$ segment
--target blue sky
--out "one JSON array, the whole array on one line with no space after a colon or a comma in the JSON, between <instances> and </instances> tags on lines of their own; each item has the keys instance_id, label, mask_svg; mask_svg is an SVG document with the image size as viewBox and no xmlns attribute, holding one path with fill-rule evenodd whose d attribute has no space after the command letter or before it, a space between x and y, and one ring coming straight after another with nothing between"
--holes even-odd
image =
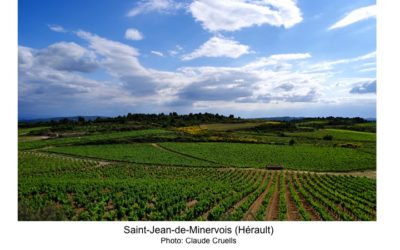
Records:
<instances>
[{"instance_id":1,"label":"blue sky","mask_svg":"<svg viewBox=\"0 0 400 250\"><path fill-rule=\"evenodd\" d=\"M19 0L19 117L23 119L55 116L96 115L114 116L127 113L192 112L208 112L239 115L243 117L290 116L353 116L376 117L376 16L375 1L363 0L353 1L343 0L323 1L301 0L229 0L219 1L205 0L185 1L163 0L124 1L94 0L80 1L76 0L42 1Z\"/></svg>"}]
</instances>

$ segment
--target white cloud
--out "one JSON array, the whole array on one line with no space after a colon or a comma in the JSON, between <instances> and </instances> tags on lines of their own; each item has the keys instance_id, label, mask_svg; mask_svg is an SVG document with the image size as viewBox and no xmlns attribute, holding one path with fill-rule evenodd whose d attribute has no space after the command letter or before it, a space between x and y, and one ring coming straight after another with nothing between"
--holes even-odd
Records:
<instances>
[{"instance_id":1,"label":"white cloud","mask_svg":"<svg viewBox=\"0 0 400 250\"><path fill-rule=\"evenodd\" d=\"M157 56L164 57L164 54L162 52L156 51L151 51L151 53Z\"/></svg>"},{"instance_id":2,"label":"white cloud","mask_svg":"<svg viewBox=\"0 0 400 250\"><path fill-rule=\"evenodd\" d=\"M137 57L139 54L135 48L125 44L107 39L85 31L80 30L76 32L77 36L89 42L89 47L98 53L103 56L111 57L126 56Z\"/></svg>"},{"instance_id":3,"label":"white cloud","mask_svg":"<svg viewBox=\"0 0 400 250\"><path fill-rule=\"evenodd\" d=\"M138 3L136 7L130 10L127 15L131 17L151 12L166 13L172 13L177 10L181 9L185 7L185 4L183 3L172 0L143 0Z\"/></svg>"},{"instance_id":4,"label":"white cloud","mask_svg":"<svg viewBox=\"0 0 400 250\"><path fill-rule=\"evenodd\" d=\"M375 94L376 92L377 82L376 80L372 80L370 81L366 81L360 82L354 85L354 86L350 91L351 94Z\"/></svg>"},{"instance_id":5,"label":"white cloud","mask_svg":"<svg viewBox=\"0 0 400 250\"><path fill-rule=\"evenodd\" d=\"M126 30L125 34L125 38L129 40L142 40L144 38L140 31L136 29L132 28L130 28Z\"/></svg>"},{"instance_id":6,"label":"white cloud","mask_svg":"<svg viewBox=\"0 0 400 250\"><path fill-rule=\"evenodd\" d=\"M30 68L31 68L34 62L34 50L30 48L21 46L19 46L18 51L18 66L20 70L26 70Z\"/></svg>"},{"instance_id":7,"label":"white cloud","mask_svg":"<svg viewBox=\"0 0 400 250\"><path fill-rule=\"evenodd\" d=\"M312 56L308 53L294 53L290 54L281 54L271 55L269 58L273 60L296 60L312 58L310 57Z\"/></svg>"},{"instance_id":8,"label":"white cloud","mask_svg":"<svg viewBox=\"0 0 400 250\"><path fill-rule=\"evenodd\" d=\"M145 67L140 62L137 48L84 31L77 31L77 35L88 43L86 45L64 42L57 43L42 49L19 47L19 94L23 109L39 112L39 106L48 111L47 105L57 111L70 110L72 105L76 105L75 112L93 107L93 111L124 109L117 112L168 112L172 111L183 112L210 111L218 105L222 107L231 107L246 113L251 109L261 112L276 106L295 107L295 105L330 103L340 104L344 101L352 100L354 104L360 100L369 101L374 100L374 94L353 94L371 92L373 86L357 84L374 79L346 79L335 76L332 71L314 72L309 70L308 59L312 56L308 53L299 53L277 54L258 59L241 66L231 67L217 67L209 66L180 68L175 71L161 71ZM375 58L374 52L362 56L328 62L334 65L349 62L367 63L366 60ZM91 79L89 74L94 69L101 70L108 75L107 80L101 81ZM233 42L238 43L225 38L215 37Z\"/></svg>"},{"instance_id":9,"label":"white cloud","mask_svg":"<svg viewBox=\"0 0 400 250\"><path fill-rule=\"evenodd\" d=\"M170 56L175 56L183 52L184 50L180 45L176 45L174 49L169 50L168 52Z\"/></svg>"},{"instance_id":10,"label":"white cloud","mask_svg":"<svg viewBox=\"0 0 400 250\"><path fill-rule=\"evenodd\" d=\"M343 59L332 61L330 63L331 65L344 64L357 62L371 59L375 59L376 57L376 52L370 52L370 53L360 56L353 58Z\"/></svg>"},{"instance_id":11,"label":"white cloud","mask_svg":"<svg viewBox=\"0 0 400 250\"><path fill-rule=\"evenodd\" d=\"M160 102L162 100L167 100L170 93L168 92L170 88L177 88L189 80L183 79L181 75L171 72L160 71L142 66L138 58L139 54L135 48L119 42L107 39L91 33L83 31L78 31L76 35L89 42L89 46L94 52L100 56L99 65L109 73L124 89L128 90L131 96L140 97L147 97L152 96L154 101Z\"/></svg>"},{"instance_id":12,"label":"white cloud","mask_svg":"<svg viewBox=\"0 0 400 250\"><path fill-rule=\"evenodd\" d=\"M302 21L302 14L300 10L297 6L295 0L227 0L223 1L207 0L196 0L191 3L189 9L196 21L201 22L204 29L214 32L217 31L234 31L253 26L267 24L274 26L289 28Z\"/></svg>"},{"instance_id":13,"label":"white cloud","mask_svg":"<svg viewBox=\"0 0 400 250\"><path fill-rule=\"evenodd\" d=\"M376 58L376 52L372 52L364 55L352 58L349 58L331 61L320 62L316 64L310 66L309 69L313 71L325 71L330 70L334 67L333 66L344 64L354 63L358 62L363 61L374 59Z\"/></svg>"},{"instance_id":14,"label":"white cloud","mask_svg":"<svg viewBox=\"0 0 400 250\"><path fill-rule=\"evenodd\" d=\"M138 59L139 54L137 50L134 48L125 44L107 39L84 31L78 31L76 35L89 42L89 47L94 50L94 52L104 58L99 63L102 67L106 69L108 73L120 80L127 87L137 87L137 92L146 91L150 91L149 88L155 87L150 84L146 85L149 80L144 80L148 75L148 70L141 65Z\"/></svg>"},{"instance_id":15,"label":"white cloud","mask_svg":"<svg viewBox=\"0 0 400 250\"><path fill-rule=\"evenodd\" d=\"M60 42L51 45L44 49L35 52L35 61L42 66L48 65L47 66L57 70L64 71L91 72L97 69L96 55L92 52L73 42Z\"/></svg>"},{"instance_id":16,"label":"white cloud","mask_svg":"<svg viewBox=\"0 0 400 250\"><path fill-rule=\"evenodd\" d=\"M376 66L376 62L371 62L369 63L364 63L361 65L365 67Z\"/></svg>"},{"instance_id":17,"label":"white cloud","mask_svg":"<svg viewBox=\"0 0 400 250\"><path fill-rule=\"evenodd\" d=\"M56 32L62 33L66 33L68 31L66 30L61 26L59 25L48 25L48 28L53 31Z\"/></svg>"},{"instance_id":18,"label":"white cloud","mask_svg":"<svg viewBox=\"0 0 400 250\"><path fill-rule=\"evenodd\" d=\"M259 63L259 60L240 67L185 67L177 70L192 80L178 91L176 105L190 106L195 107L200 104L207 105L213 103L228 103L232 104L236 103L245 106L257 103L259 107L266 103L294 103L317 102L321 95L321 91L323 90L322 83L326 82L326 74L302 73L300 63L310 57L312 56L307 53L300 53L296 54L285 54L273 55L262 59L268 60L268 65ZM280 67L283 63L288 65L284 70ZM289 62L298 60L302 61L294 64Z\"/></svg>"},{"instance_id":19,"label":"white cloud","mask_svg":"<svg viewBox=\"0 0 400 250\"><path fill-rule=\"evenodd\" d=\"M376 71L376 67L372 67L370 68L360 69L359 72L372 72Z\"/></svg>"},{"instance_id":20,"label":"white cloud","mask_svg":"<svg viewBox=\"0 0 400 250\"><path fill-rule=\"evenodd\" d=\"M57 97L63 96L67 96L71 97L80 94L90 93L92 89L96 87L99 82L82 76L79 73L89 72L97 68L97 63L90 58L91 53L78 45L73 43L60 42L43 49L36 50L25 47L19 47L18 53L19 55L19 93L20 99L43 102L46 98L57 100Z\"/></svg>"},{"instance_id":21,"label":"white cloud","mask_svg":"<svg viewBox=\"0 0 400 250\"><path fill-rule=\"evenodd\" d=\"M285 61L302 60L310 58L312 57L309 53L293 53L291 54L278 54L272 55L268 57L263 57L248 64L244 66L245 68L250 69L258 69L270 66L272 66L276 69L280 68L281 69L287 68L292 66Z\"/></svg>"},{"instance_id":22,"label":"white cloud","mask_svg":"<svg viewBox=\"0 0 400 250\"><path fill-rule=\"evenodd\" d=\"M367 19L372 18L376 16L376 5L371 5L354 10L346 15L345 17L329 27L329 30L331 30L345 27L357 22Z\"/></svg>"},{"instance_id":23,"label":"white cloud","mask_svg":"<svg viewBox=\"0 0 400 250\"><path fill-rule=\"evenodd\" d=\"M191 60L202 57L222 57L237 58L245 54L251 53L249 46L241 44L238 42L227 38L214 36L201 46L197 49L191 53L183 55L182 60L186 61Z\"/></svg>"}]
</instances>

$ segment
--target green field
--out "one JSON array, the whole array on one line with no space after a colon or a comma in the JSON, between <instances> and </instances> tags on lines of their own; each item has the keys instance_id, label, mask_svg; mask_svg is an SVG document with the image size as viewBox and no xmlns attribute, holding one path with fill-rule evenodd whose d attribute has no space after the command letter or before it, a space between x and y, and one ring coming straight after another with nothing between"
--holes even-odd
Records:
<instances>
[{"instance_id":1,"label":"green field","mask_svg":"<svg viewBox=\"0 0 400 250\"><path fill-rule=\"evenodd\" d=\"M41 127L25 128L19 128L18 131L18 135L21 136L29 134L30 132L37 131L49 128L50 127L45 126L45 127L43 126L39 126Z\"/></svg>"},{"instance_id":2,"label":"green field","mask_svg":"<svg viewBox=\"0 0 400 250\"><path fill-rule=\"evenodd\" d=\"M267 123L265 122L253 122L249 123L228 123L220 124L222 123L212 124L203 124L199 126L201 129L205 129L213 131L228 131L244 129L251 128Z\"/></svg>"},{"instance_id":3,"label":"green field","mask_svg":"<svg viewBox=\"0 0 400 250\"><path fill-rule=\"evenodd\" d=\"M304 145L296 145L292 146L260 144L228 143L185 143L167 142L157 144L141 143L96 145L57 147L50 148L46 151L57 153L67 154L100 159L130 162L134 163L166 165L185 166L196 166L245 167L260 168L270 165L280 165L287 169L313 171L325 171L338 172L375 169L375 164L376 158L374 155L354 149L337 147L319 147Z\"/></svg>"},{"instance_id":4,"label":"green field","mask_svg":"<svg viewBox=\"0 0 400 250\"><path fill-rule=\"evenodd\" d=\"M288 169L315 171L349 171L371 169L375 169L376 156L352 149L331 147L318 147L302 145L288 146L260 144L221 143L161 143L163 147L170 149L200 158L217 162L222 166L247 167L263 167L267 165L281 165Z\"/></svg>"},{"instance_id":5,"label":"green field","mask_svg":"<svg viewBox=\"0 0 400 250\"><path fill-rule=\"evenodd\" d=\"M192 158L178 154L156 147L155 144L139 143L132 143L130 144L114 144L100 145L80 146L56 147L47 149L47 151L51 152L90 157L101 159L130 162L134 163L166 165L187 166L210 166L215 164Z\"/></svg>"},{"instance_id":6,"label":"green field","mask_svg":"<svg viewBox=\"0 0 400 250\"><path fill-rule=\"evenodd\" d=\"M89 135L83 136L67 137L63 137L48 139L41 139L39 138L35 140L24 140L25 136L21 136L18 144L19 150L24 150L40 148L51 146L91 143L108 143L109 141L118 140L122 142L132 139L140 138L145 139L149 137L156 136L173 136L174 132L161 129L148 129L146 130L137 130L122 132L100 133ZM35 137L30 136L31 139Z\"/></svg>"},{"instance_id":7,"label":"green field","mask_svg":"<svg viewBox=\"0 0 400 250\"><path fill-rule=\"evenodd\" d=\"M361 141L372 142L376 141L376 133L365 132L353 131L341 129L321 129L311 132L296 132L292 133L290 132L286 132L287 137L288 136L299 137L303 137L317 139L323 139L325 135L329 135L333 136L333 140L350 141Z\"/></svg>"}]
</instances>

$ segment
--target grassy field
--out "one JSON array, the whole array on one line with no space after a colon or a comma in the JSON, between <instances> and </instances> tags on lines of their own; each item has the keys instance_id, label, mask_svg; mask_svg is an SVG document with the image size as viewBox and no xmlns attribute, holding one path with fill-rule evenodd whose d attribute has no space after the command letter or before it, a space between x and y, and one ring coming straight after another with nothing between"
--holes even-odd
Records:
<instances>
[{"instance_id":1,"label":"grassy field","mask_svg":"<svg viewBox=\"0 0 400 250\"><path fill-rule=\"evenodd\" d=\"M23 136L20 137L18 146L19 150L23 150L41 148L51 146L58 146L74 144L91 143L107 143L111 140L128 141L129 139L140 138L145 139L149 137L156 136L158 137L163 136L169 136L174 135L174 132L161 129L149 129L145 130L137 130L121 132L101 133L83 136L67 137L56 138L46 139L39 138L33 139L36 137L29 136L32 139L29 140L23 140L26 138Z\"/></svg>"},{"instance_id":2,"label":"grassy field","mask_svg":"<svg viewBox=\"0 0 400 250\"><path fill-rule=\"evenodd\" d=\"M252 128L263 124L270 123L272 122L249 122L247 123L228 123L220 124L222 123L212 124L203 124L199 126L201 129L205 129L213 131L229 131L245 129Z\"/></svg>"},{"instance_id":3,"label":"grassy field","mask_svg":"<svg viewBox=\"0 0 400 250\"><path fill-rule=\"evenodd\" d=\"M247 167L254 167L259 168L268 165L281 165L288 169L314 171L349 171L371 169L375 169L375 156L370 154L347 148L323 147L318 147L302 145L288 146L277 145L257 144L223 143L161 143L163 147L200 158L217 162L222 166Z\"/></svg>"},{"instance_id":4,"label":"grassy field","mask_svg":"<svg viewBox=\"0 0 400 250\"><path fill-rule=\"evenodd\" d=\"M100 145L80 146L56 147L47 149L47 151L51 152L90 157L101 159L123 161L135 163L148 164L170 165L183 166L206 166L215 165L205 161L199 160L165 150L157 147L156 144L138 143L132 144L114 144Z\"/></svg>"},{"instance_id":5,"label":"grassy field","mask_svg":"<svg viewBox=\"0 0 400 250\"><path fill-rule=\"evenodd\" d=\"M26 128L22 128L18 129L18 136L21 136L29 134L30 132L37 131L49 128L50 127L44 126L39 126L41 127Z\"/></svg>"},{"instance_id":6,"label":"grassy field","mask_svg":"<svg viewBox=\"0 0 400 250\"><path fill-rule=\"evenodd\" d=\"M290 137L303 137L317 139L322 139L325 137L323 136L331 135L333 138L333 140L350 141L348 142L355 141L363 141L372 142L376 141L376 133L364 132L354 131L339 129L321 129L311 132L296 132L292 133L290 132L286 132L286 135Z\"/></svg>"},{"instance_id":7,"label":"grassy field","mask_svg":"<svg viewBox=\"0 0 400 250\"><path fill-rule=\"evenodd\" d=\"M150 164L185 166L200 166L207 167L211 166L230 167L245 167L260 168L270 165L281 165L286 169L312 171L326 171L337 172L375 169L376 157L372 154L354 149L337 147L319 147L304 145L296 145L292 146L260 144L230 143L187 143L168 142L164 143L142 143L97 145L54 147L45 150L50 152L74 155L108 160L123 161L135 163Z\"/></svg>"}]
</instances>

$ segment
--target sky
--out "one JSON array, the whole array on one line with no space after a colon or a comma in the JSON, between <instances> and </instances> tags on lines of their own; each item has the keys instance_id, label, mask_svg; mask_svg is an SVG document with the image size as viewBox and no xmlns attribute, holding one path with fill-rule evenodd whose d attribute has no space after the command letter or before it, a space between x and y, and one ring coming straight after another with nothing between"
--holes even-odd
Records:
<instances>
[{"instance_id":1,"label":"sky","mask_svg":"<svg viewBox=\"0 0 400 250\"><path fill-rule=\"evenodd\" d=\"M207 112L251 118L256 117L289 116L356 116L372 118L376 117L376 2L369 0L339 0L325 1L303 0L187 0L183 1L167 0L84 0L43 0L39 1L19 0L18 35L18 114L20 119L84 115L116 116L131 113L188 113Z\"/></svg>"}]
</instances>

